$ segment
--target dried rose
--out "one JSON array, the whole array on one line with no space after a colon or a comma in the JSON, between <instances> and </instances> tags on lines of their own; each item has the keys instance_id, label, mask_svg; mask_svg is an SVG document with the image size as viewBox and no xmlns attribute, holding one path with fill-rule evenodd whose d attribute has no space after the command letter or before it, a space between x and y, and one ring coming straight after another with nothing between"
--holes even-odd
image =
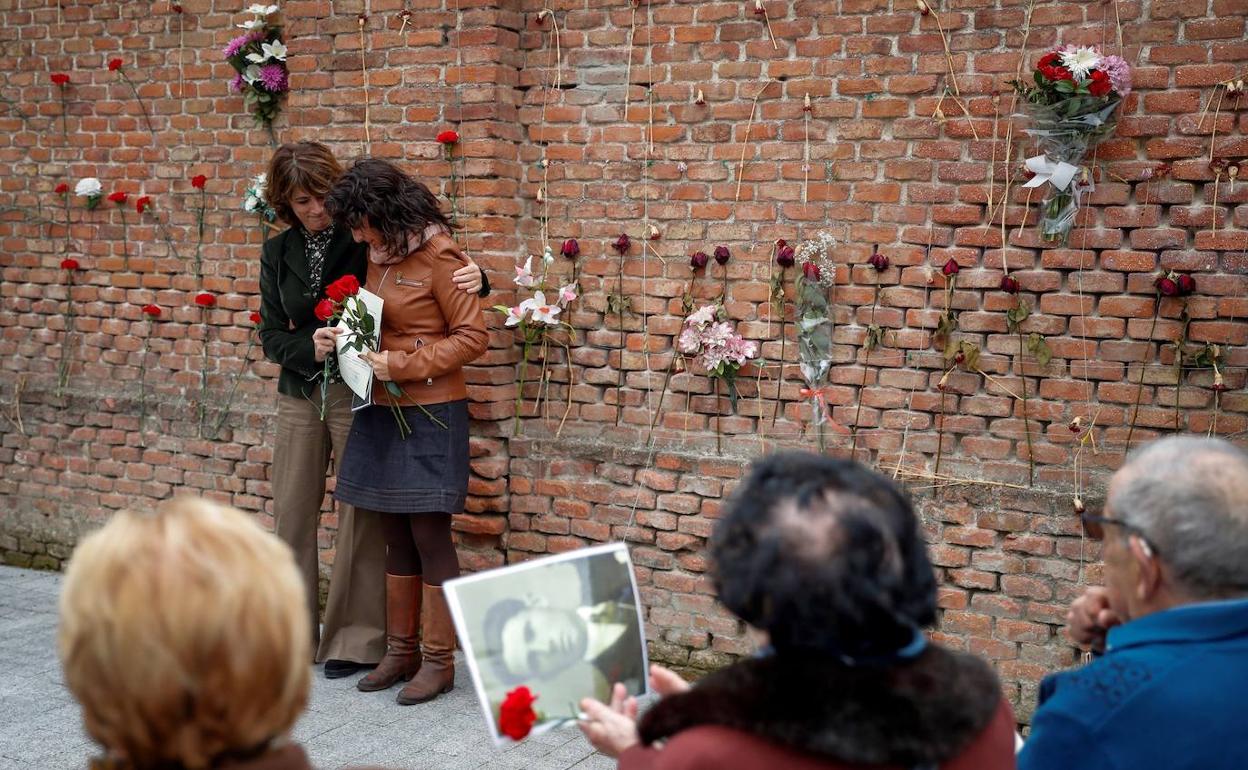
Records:
<instances>
[{"instance_id":1,"label":"dried rose","mask_svg":"<svg viewBox=\"0 0 1248 770\"><path fill-rule=\"evenodd\" d=\"M944 276L949 277L954 276L960 272L960 266L954 258L949 258L945 264L942 267L941 271Z\"/></svg>"},{"instance_id":2,"label":"dried rose","mask_svg":"<svg viewBox=\"0 0 1248 770\"><path fill-rule=\"evenodd\" d=\"M1155 285L1160 294L1168 297L1177 296L1180 292L1178 285L1175 280L1167 276L1161 276L1155 281Z\"/></svg>"},{"instance_id":3,"label":"dried rose","mask_svg":"<svg viewBox=\"0 0 1248 770\"><path fill-rule=\"evenodd\" d=\"M876 250L870 255L868 262L875 270L880 271L886 270L890 264L889 258Z\"/></svg>"},{"instance_id":4,"label":"dried rose","mask_svg":"<svg viewBox=\"0 0 1248 770\"><path fill-rule=\"evenodd\" d=\"M622 233L611 246L622 256L628 252L631 246L631 241L626 233Z\"/></svg>"},{"instance_id":5,"label":"dried rose","mask_svg":"<svg viewBox=\"0 0 1248 770\"><path fill-rule=\"evenodd\" d=\"M1180 295L1189 295L1193 293L1196 287L1194 279L1190 274L1179 274L1175 280L1178 290Z\"/></svg>"},{"instance_id":6,"label":"dried rose","mask_svg":"<svg viewBox=\"0 0 1248 770\"><path fill-rule=\"evenodd\" d=\"M808 280L817 281L821 279L821 272L819 266L812 262L805 262L802 266L803 276Z\"/></svg>"},{"instance_id":7,"label":"dried rose","mask_svg":"<svg viewBox=\"0 0 1248 770\"><path fill-rule=\"evenodd\" d=\"M697 270L705 268L709 262L709 257L704 251L697 251L690 256L690 265L692 270Z\"/></svg>"},{"instance_id":8,"label":"dried rose","mask_svg":"<svg viewBox=\"0 0 1248 770\"><path fill-rule=\"evenodd\" d=\"M783 268L792 267L795 263L795 249L783 240L778 240L777 245L776 262Z\"/></svg>"},{"instance_id":9,"label":"dried rose","mask_svg":"<svg viewBox=\"0 0 1248 770\"><path fill-rule=\"evenodd\" d=\"M1020 290L1020 283L1014 278L1008 275L1001 278L1000 289L1005 292L1011 294L1017 294Z\"/></svg>"},{"instance_id":10,"label":"dried rose","mask_svg":"<svg viewBox=\"0 0 1248 770\"><path fill-rule=\"evenodd\" d=\"M576 259L580 252L579 242L575 239L567 239L562 243L560 251L561 255L566 258L572 260Z\"/></svg>"},{"instance_id":11,"label":"dried rose","mask_svg":"<svg viewBox=\"0 0 1248 770\"><path fill-rule=\"evenodd\" d=\"M720 245L715 247L714 252L713 252L715 261L722 266L727 264L731 256L730 250L726 246Z\"/></svg>"}]
</instances>

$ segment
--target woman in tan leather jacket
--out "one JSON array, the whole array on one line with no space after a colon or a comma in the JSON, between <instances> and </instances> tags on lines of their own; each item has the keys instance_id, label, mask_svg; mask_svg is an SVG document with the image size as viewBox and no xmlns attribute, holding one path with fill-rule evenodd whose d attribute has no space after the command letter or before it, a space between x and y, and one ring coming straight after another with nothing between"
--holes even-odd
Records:
<instances>
[{"instance_id":1,"label":"woman in tan leather jacket","mask_svg":"<svg viewBox=\"0 0 1248 770\"><path fill-rule=\"evenodd\" d=\"M386 545L386 601L387 651L378 667L356 685L363 691L381 690L410 679L396 700L405 705L427 701L452 688L455 633L441 585L460 573L451 534L451 514L462 511L467 493L469 459L467 393L462 368L487 350L488 338L478 298L455 288L451 275L469 262L449 234L451 226L429 189L388 161L368 158L358 161L328 193L325 204L337 223L350 229L355 240L368 245L367 289L383 299L379 352L366 354L375 374L372 405L357 412L338 473L336 499L380 514ZM313 334L317 351L330 351L336 330L323 328ZM399 406L411 434L404 437L392 407ZM402 395L390 395L389 383L397 385Z\"/></svg>"}]
</instances>

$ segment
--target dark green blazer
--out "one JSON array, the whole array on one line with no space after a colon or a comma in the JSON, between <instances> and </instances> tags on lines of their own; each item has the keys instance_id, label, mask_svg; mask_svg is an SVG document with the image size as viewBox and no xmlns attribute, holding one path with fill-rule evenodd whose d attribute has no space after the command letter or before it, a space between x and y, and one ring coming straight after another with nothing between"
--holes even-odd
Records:
<instances>
[{"instance_id":1,"label":"dark green blazer","mask_svg":"<svg viewBox=\"0 0 1248 770\"><path fill-rule=\"evenodd\" d=\"M302 227L292 227L265 242L262 249L260 286L261 294L261 323L259 333L265 356L282 367L278 388L281 393L292 396L310 397L320 385L317 376L325 366L315 360L312 335L323 323L314 316L315 307L324 295L324 287L350 272L364 284L367 270L367 245L354 242L349 228L338 225L327 250L320 287L312 288ZM482 273L481 297L488 296L491 290L486 275Z\"/></svg>"},{"instance_id":2,"label":"dark green blazer","mask_svg":"<svg viewBox=\"0 0 1248 770\"><path fill-rule=\"evenodd\" d=\"M365 278L367 245L354 243L349 228L337 226L326 253L321 286L312 287L302 228L292 227L265 242L262 250L260 286L261 294L261 322L259 334L266 357L282 367L278 388L285 395L310 397L319 384L315 377L323 370L323 364L315 361L312 333L324 324L313 315L315 307L324 294L324 287L348 273L354 273L363 284Z\"/></svg>"}]
</instances>

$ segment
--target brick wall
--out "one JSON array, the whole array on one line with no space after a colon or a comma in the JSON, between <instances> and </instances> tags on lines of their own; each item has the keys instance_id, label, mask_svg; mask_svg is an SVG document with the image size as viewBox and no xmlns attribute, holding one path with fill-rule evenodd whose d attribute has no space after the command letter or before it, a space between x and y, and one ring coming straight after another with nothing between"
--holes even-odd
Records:
<instances>
[{"instance_id":1,"label":"brick wall","mask_svg":"<svg viewBox=\"0 0 1248 770\"><path fill-rule=\"evenodd\" d=\"M1127 444L1179 429L1240 437L1248 425L1243 371L1248 362L1248 190L1229 173L1248 157L1248 106L1219 84L1248 74L1244 0L1036 5L1005 0L943 2L928 16L903 0L767 2L765 20L750 3L491 0L408 2L382 1L331 3L300 0L283 4L293 91L275 130L280 139L320 138L348 159L366 152L394 159L457 199L465 247L493 274L499 303L513 301L513 265L567 238L578 238L582 254L551 269L579 281L583 296L567 315L576 337L530 360L520 436L512 425L519 346L492 314L492 348L471 371L474 472L468 513L456 522L465 567L477 568L618 537L635 543L655 657L685 668L709 668L749 648L743 630L711 602L702 549L721 502L749 458L779 446L815 446L795 364L792 320L782 325L768 301L775 239L799 242L824 229L838 238L831 416L857 435L829 434L830 450L872 463L909 484L920 504L942 580L940 638L992 658L1026 719L1038 677L1073 660L1059 633L1063 604L1097 569L1071 513L1071 497L1096 498ZM30 0L0 11L0 372L1 551L7 561L56 567L80 533L124 505L149 504L184 486L266 516L275 370L249 342L263 229L240 209L243 191L272 149L227 86L230 71L218 52L233 35L244 3L189 0L178 14L165 4ZM1095 43L1117 53L1119 34L1137 86L1094 164L1098 183L1066 248L1045 248L1034 227L1039 197L1022 189L1021 159L1033 154L1005 81L1055 43ZM677 371L663 391L693 250L730 247L731 262L695 276L691 292L701 303L718 299L770 364L744 372L735 414L699 372ZM959 314L954 338L980 350L977 370L947 365L934 332L947 295L939 267L952 257L963 268L948 302ZM92 212L51 192L88 175L155 204L144 216L106 202ZM1030 311L1021 331L1042 335L1053 358L1043 367L1008 328L1006 314L1020 298ZM1194 295L1155 302L1154 277L1163 268L1195 276ZM189 177L207 175L203 280L192 271L200 198ZM104 63L121 56L152 118L154 139L130 90ZM450 126L460 132L455 172L432 136ZM1215 393L1205 347L1218 344L1226 392ZM65 114L48 72L70 73ZM1017 297L997 290L1005 265L1023 288ZM880 274L865 265L875 244L892 263ZM72 284L57 266L66 255L83 263ZM622 262L609 245L624 231L634 243ZM191 303L201 288L219 296L208 312ZM326 516L322 544L331 562L335 520ZM882 346L863 350L872 322L884 331ZM139 311L148 302L165 309L154 322ZM61 360L69 362L67 385L57 388ZM1175 366L1180 335L1189 366Z\"/></svg>"}]
</instances>

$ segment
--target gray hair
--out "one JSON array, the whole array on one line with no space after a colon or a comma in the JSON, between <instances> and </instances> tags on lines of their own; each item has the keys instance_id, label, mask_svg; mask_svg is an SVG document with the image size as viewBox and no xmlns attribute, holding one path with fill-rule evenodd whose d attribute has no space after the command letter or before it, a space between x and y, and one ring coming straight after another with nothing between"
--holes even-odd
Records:
<instances>
[{"instance_id":1,"label":"gray hair","mask_svg":"<svg viewBox=\"0 0 1248 770\"><path fill-rule=\"evenodd\" d=\"M1220 599L1248 593L1248 454L1223 439L1176 436L1156 441L1130 454L1123 468L1121 482L1112 487L1109 502L1118 517L1143 531L1158 549L1160 558L1170 567L1178 587L1197 599Z\"/></svg>"}]
</instances>

